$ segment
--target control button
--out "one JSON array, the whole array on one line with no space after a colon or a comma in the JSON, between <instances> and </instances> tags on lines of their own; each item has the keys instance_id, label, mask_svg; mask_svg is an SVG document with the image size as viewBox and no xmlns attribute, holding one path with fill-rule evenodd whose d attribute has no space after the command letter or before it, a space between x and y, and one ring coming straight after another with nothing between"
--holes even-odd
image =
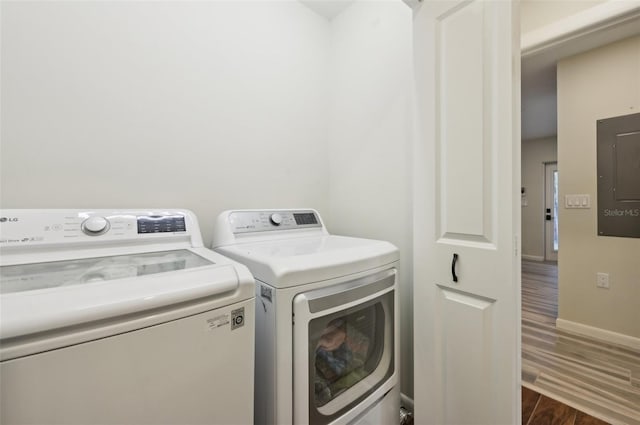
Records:
<instances>
[{"instance_id":1,"label":"control button","mask_svg":"<svg viewBox=\"0 0 640 425\"><path fill-rule=\"evenodd\" d=\"M82 224L81 227L83 232L88 235L93 236L99 235L106 232L109 228L110 225L108 220L106 218L98 216L87 218Z\"/></svg>"},{"instance_id":2,"label":"control button","mask_svg":"<svg viewBox=\"0 0 640 425\"><path fill-rule=\"evenodd\" d=\"M283 219L281 215L277 213L273 213L270 217L270 220L273 225L279 226L282 222Z\"/></svg>"}]
</instances>

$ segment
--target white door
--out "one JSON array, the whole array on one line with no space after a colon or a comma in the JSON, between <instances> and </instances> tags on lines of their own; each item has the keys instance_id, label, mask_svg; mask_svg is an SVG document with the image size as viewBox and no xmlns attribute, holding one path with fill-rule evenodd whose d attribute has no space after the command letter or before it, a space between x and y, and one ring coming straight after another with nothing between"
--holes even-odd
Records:
<instances>
[{"instance_id":1,"label":"white door","mask_svg":"<svg viewBox=\"0 0 640 425\"><path fill-rule=\"evenodd\" d=\"M520 88L519 12L516 2L471 0L461 1L425 0L414 8L414 49L417 110L417 133L414 155L414 269L415 420L417 424L514 424L521 422L520 381L520 124Z\"/></svg>"},{"instance_id":2,"label":"white door","mask_svg":"<svg viewBox=\"0 0 640 425\"><path fill-rule=\"evenodd\" d=\"M545 260L550 261L557 261L558 257L558 176L557 162L545 163Z\"/></svg>"}]
</instances>

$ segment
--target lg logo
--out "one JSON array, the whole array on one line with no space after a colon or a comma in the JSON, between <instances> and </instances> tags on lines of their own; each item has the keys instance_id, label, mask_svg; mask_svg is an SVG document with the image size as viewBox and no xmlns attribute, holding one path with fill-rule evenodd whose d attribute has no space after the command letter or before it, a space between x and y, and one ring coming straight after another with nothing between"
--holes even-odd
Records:
<instances>
[{"instance_id":1,"label":"lg logo","mask_svg":"<svg viewBox=\"0 0 640 425\"><path fill-rule=\"evenodd\" d=\"M16 217L0 217L0 223L11 222L17 222L20 220Z\"/></svg>"}]
</instances>

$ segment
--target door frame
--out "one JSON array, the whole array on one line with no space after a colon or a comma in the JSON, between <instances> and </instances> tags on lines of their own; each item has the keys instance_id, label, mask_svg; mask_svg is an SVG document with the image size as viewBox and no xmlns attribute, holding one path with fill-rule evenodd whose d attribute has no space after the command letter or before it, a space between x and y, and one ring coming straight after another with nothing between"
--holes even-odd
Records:
<instances>
[{"instance_id":1,"label":"door frame","mask_svg":"<svg viewBox=\"0 0 640 425\"><path fill-rule=\"evenodd\" d=\"M553 179L551 176L558 171L557 161L544 162L544 203L545 209L544 213L545 217L544 224L544 257L545 261L558 261L558 251L554 249L553 243L554 237L554 226L558 221L558 211L554 211L553 205L554 201L554 194L558 196L553 187ZM546 219L547 215L551 215L551 220ZM558 200L558 209L559 211L560 205Z\"/></svg>"},{"instance_id":2,"label":"door frame","mask_svg":"<svg viewBox=\"0 0 640 425\"><path fill-rule=\"evenodd\" d=\"M539 28L521 35L521 53L522 59L538 59L556 62L560 59L629 37L638 33L640 21L640 6L638 2L610 0L575 14L558 20Z\"/></svg>"}]
</instances>

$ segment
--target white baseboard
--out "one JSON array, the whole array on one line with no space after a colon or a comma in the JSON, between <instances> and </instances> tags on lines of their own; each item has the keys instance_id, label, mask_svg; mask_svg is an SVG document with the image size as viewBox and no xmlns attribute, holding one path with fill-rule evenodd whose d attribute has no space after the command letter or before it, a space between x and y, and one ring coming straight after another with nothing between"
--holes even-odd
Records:
<instances>
[{"instance_id":1,"label":"white baseboard","mask_svg":"<svg viewBox=\"0 0 640 425\"><path fill-rule=\"evenodd\" d=\"M414 411L414 400L402 393L401 394L401 406L402 406L410 412L413 413Z\"/></svg>"},{"instance_id":2,"label":"white baseboard","mask_svg":"<svg viewBox=\"0 0 640 425\"><path fill-rule=\"evenodd\" d=\"M588 336L608 342L625 346L636 350L640 350L640 338L635 337L587 325L558 318L556 321L556 328Z\"/></svg>"},{"instance_id":3,"label":"white baseboard","mask_svg":"<svg viewBox=\"0 0 640 425\"><path fill-rule=\"evenodd\" d=\"M544 261L544 257L543 256L539 256L523 254L521 256L523 260L537 261L542 262Z\"/></svg>"}]
</instances>

